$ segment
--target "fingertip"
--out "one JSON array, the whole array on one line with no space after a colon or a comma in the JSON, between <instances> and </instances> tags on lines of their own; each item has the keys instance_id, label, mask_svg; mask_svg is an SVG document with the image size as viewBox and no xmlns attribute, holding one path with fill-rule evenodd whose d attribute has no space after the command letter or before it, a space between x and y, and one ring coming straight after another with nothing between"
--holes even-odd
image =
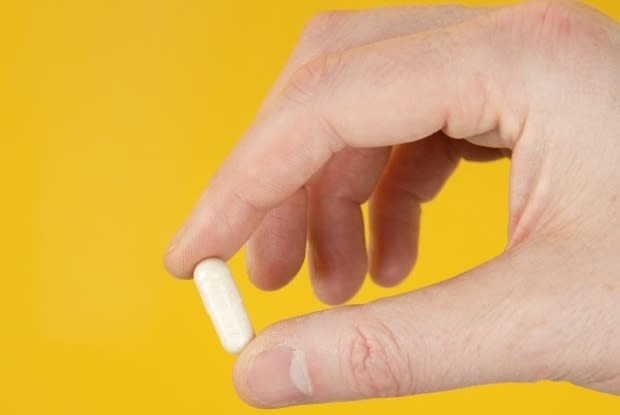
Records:
<instances>
[{"instance_id":1,"label":"fingertip","mask_svg":"<svg viewBox=\"0 0 620 415\"><path fill-rule=\"evenodd\" d=\"M345 303L353 297L357 291L353 292L349 290L345 290L338 286L327 286L319 282L315 282L313 285L313 290L316 297L323 303L329 306L337 306Z\"/></svg>"},{"instance_id":2,"label":"fingertip","mask_svg":"<svg viewBox=\"0 0 620 415\"><path fill-rule=\"evenodd\" d=\"M313 291L318 299L326 305L334 306L343 304L351 299L358 292L362 285L367 271L366 261L360 262L346 263L339 267L325 267L317 257L317 253L311 249L310 256L309 267Z\"/></svg>"},{"instance_id":3,"label":"fingertip","mask_svg":"<svg viewBox=\"0 0 620 415\"><path fill-rule=\"evenodd\" d=\"M268 291L280 289L289 283L300 270L305 258L306 240L306 196L305 189L300 189L281 204L267 213L265 217L246 243L245 248L246 267L251 281L257 288Z\"/></svg>"},{"instance_id":4,"label":"fingertip","mask_svg":"<svg viewBox=\"0 0 620 415\"><path fill-rule=\"evenodd\" d=\"M187 222L185 222L176 232L168 244L164 253L163 262L164 267L169 274L174 277L184 279L191 277L191 271L188 276L188 273L187 267L183 266L182 261L179 257L179 248L185 236L187 228Z\"/></svg>"},{"instance_id":5,"label":"fingertip","mask_svg":"<svg viewBox=\"0 0 620 415\"><path fill-rule=\"evenodd\" d=\"M172 276L179 279L191 279L193 274L193 269L191 269L185 265L183 260L179 258L178 252L172 247L169 247L164 255L163 260L163 265L166 271Z\"/></svg>"},{"instance_id":6,"label":"fingertip","mask_svg":"<svg viewBox=\"0 0 620 415\"><path fill-rule=\"evenodd\" d=\"M208 216L204 214L201 220L196 220L193 212L176 233L169 244L164 255L164 266L168 273L174 277L181 279L190 279L193 277L194 269L201 260L214 257L227 260L228 256L220 250L210 250L208 244L212 244L213 236L220 237L214 231L206 232L211 228L208 221L203 219ZM222 243L215 246L221 247Z\"/></svg>"},{"instance_id":7,"label":"fingertip","mask_svg":"<svg viewBox=\"0 0 620 415\"><path fill-rule=\"evenodd\" d=\"M368 269L368 259L364 231L364 221L359 204L353 201L336 198L324 198L316 197L310 211L309 236L310 275L313 289L318 299L329 305L338 305L350 300L359 290L363 282Z\"/></svg>"},{"instance_id":8,"label":"fingertip","mask_svg":"<svg viewBox=\"0 0 620 415\"><path fill-rule=\"evenodd\" d=\"M374 283L385 288L390 288L396 286L404 281L413 268L416 260L415 255L409 254L400 258L391 260L379 259L371 260L370 271L370 276Z\"/></svg>"},{"instance_id":9,"label":"fingertip","mask_svg":"<svg viewBox=\"0 0 620 415\"><path fill-rule=\"evenodd\" d=\"M283 252L275 255L269 254L258 256L257 257L254 238L251 238L246 245L244 254L246 263L246 269L251 282L259 289L266 291L274 291L284 287L293 279L300 269L303 264L304 259L303 254L287 255Z\"/></svg>"},{"instance_id":10,"label":"fingertip","mask_svg":"<svg viewBox=\"0 0 620 415\"><path fill-rule=\"evenodd\" d=\"M369 274L374 283L380 286L387 288L393 287L401 283L407 277L414 267L417 259L417 241L414 235L401 235L399 239L394 237L383 240L378 240L372 239L369 258Z\"/></svg>"}]
</instances>

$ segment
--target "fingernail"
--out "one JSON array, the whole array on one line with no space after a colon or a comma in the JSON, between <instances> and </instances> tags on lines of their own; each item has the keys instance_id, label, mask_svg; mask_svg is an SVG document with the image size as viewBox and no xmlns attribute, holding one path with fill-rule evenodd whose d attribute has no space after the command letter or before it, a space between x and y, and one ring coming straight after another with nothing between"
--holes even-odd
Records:
<instances>
[{"instance_id":1,"label":"fingernail","mask_svg":"<svg viewBox=\"0 0 620 415\"><path fill-rule=\"evenodd\" d=\"M283 346L279 346L258 354L251 363L248 371L247 384L249 390L257 401L272 405L297 403L305 401L313 393L306 365L304 351L296 350Z\"/></svg>"}]
</instances>

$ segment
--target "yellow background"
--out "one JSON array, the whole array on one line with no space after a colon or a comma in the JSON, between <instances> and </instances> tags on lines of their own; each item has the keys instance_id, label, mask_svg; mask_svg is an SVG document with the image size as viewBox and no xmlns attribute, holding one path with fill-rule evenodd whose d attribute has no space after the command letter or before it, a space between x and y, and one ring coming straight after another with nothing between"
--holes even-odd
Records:
<instances>
[{"instance_id":1,"label":"yellow background","mask_svg":"<svg viewBox=\"0 0 620 415\"><path fill-rule=\"evenodd\" d=\"M188 413L258 413L237 399L229 377L233 359L222 351L191 283L168 278L160 262L167 241L195 201L204 184L250 122L257 107L287 57L304 22L317 11L382 5L382 0L260 1L129 1L7 1L0 1L0 132L2 180L2 252L5 263L0 294L0 414ZM462 166L438 198L424 208L420 263L405 284L389 291L366 284L354 303L419 287L465 270L500 252L505 242L508 162ZM542 383L534 385L499 385L399 399L285 409L282 413L443 413L500 414L545 413L619 413L619 399L561 384ZM284 318L322 308L309 289L306 267L294 283L277 293L261 293L247 282L240 254L231 261L256 329ZM615 1L591 2L618 18L620 7Z\"/></svg>"}]
</instances>

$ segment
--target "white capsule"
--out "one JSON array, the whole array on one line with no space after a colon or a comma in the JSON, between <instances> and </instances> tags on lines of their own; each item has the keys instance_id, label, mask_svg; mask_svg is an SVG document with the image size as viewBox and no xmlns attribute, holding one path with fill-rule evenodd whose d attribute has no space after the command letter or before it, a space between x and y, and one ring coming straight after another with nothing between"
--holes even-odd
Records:
<instances>
[{"instance_id":1,"label":"white capsule","mask_svg":"<svg viewBox=\"0 0 620 415\"><path fill-rule=\"evenodd\" d=\"M224 349L230 353L237 354L250 342L254 335L253 329L232 276L225 262L216 258L210 258L199 263L194 270L194 280L200 294L203 303L210 317Z\"/></svg>"}]
</instances>

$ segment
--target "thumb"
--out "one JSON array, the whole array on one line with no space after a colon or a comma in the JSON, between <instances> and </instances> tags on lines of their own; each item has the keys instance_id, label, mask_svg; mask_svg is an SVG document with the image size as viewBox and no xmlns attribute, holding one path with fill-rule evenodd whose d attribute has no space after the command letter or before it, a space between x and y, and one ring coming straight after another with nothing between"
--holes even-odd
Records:
<instances>
[{"instance_id":1,"label":"thumb","mask_svg":"<svg viewBox=\"0 0 620 415\"><path fill-rule=\"evenodd\" d=\"M537 271L529 264L538 263L531 255L518 254L513 251L461 276L425 289L359 306L348 306L285 321L271 327L261 334L244 350L235 367L234 381L239 394L247 402L258 407L275 407L300 404L394 396L451 389L472 385L508 381L528 381L556 378L558 341L543 338L548 329L559 332L544 321L555 312L553 299L545 296L554 290L535 289L537 294L531 295L528 290L535 284L545 284L546 278L540 278L545 271L542 264Z\"/></svg>"}]
</instances>

